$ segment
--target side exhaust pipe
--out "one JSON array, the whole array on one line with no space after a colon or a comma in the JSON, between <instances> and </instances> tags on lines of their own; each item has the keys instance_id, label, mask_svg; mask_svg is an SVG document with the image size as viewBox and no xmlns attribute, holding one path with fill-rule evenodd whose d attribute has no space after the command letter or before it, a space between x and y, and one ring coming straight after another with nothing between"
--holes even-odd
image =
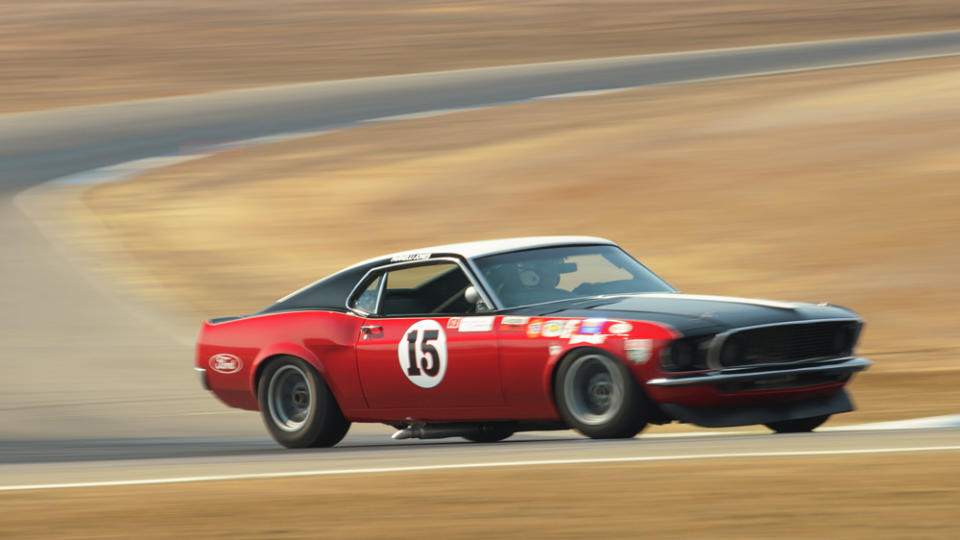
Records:
<instances>
[{"instance_id":1,"label":"side exhaust pipe","mask_svg":"<svg viewBox=\"0 0 960 540\"><path fill-rule=\"evenodd\" d=\"M423 425L414 425L403 428L394 433L391 438L395 440L414 439L436 439L453 437L474 436L479 436L482 432L482 424L425 424Z\"/></svg>"},{"instance_id":2,"label":"side exhaust pipe","mask_svg":"<svg viewBox=\"0 0 960 540\"><path fill-rule=\"evenodd\" d=\"M393 440L418 439L434 439L454 437L465 437L482 440L485 435L502 434L502 436L494 436L494 440L499 440L515 432L522 431L533 431L564 430L569 429L564 423L557 421L515 421L463 423L438 423L430 424L408 418L406 422L389 424L397 430L392 436ZM503 433L504 429L508 430L507 434Z\"/></svg>"}]
</instances>

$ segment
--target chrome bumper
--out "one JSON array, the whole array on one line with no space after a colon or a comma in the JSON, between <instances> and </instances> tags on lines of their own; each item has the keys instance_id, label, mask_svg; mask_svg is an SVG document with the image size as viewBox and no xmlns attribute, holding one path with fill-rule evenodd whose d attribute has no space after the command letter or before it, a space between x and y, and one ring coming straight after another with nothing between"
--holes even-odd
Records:
<instances>
[{"instance_id":1,"label":"chrome bumper","mask_svg":"<svg viewBox=\"0 0 960 540\"><path fill-rule=\"evenodd\" d=\"M208 384L206 376L206 369L197 367L193 367L194 370L199 380L202 387L207 390L210 390L209 384Z\"/></svg>"},{"instance_id":2,"label":"chrome bumper","mask_svg":"<svg viewBox=\"0 0 960 540\"><path fill-rule=\"evenodd\" d=\"M800 367L762 371L724 371L686 376L677 376L652 379L646 382L647 385L661 387L689 386L694 385L707 385L730 382L740 382L793 375L814 373L831 374L853 373L865 370L873 363L869 360L864 358L850 358L842 361L824 364L807 365Z\"/></svg>"}]
</instances>

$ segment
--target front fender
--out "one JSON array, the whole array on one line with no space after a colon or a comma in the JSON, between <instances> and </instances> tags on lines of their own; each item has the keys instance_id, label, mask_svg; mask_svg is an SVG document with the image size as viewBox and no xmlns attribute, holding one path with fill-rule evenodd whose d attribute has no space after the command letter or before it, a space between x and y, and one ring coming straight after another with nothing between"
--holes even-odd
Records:
<instances>
[{"instance_id":1,"label":"front fender","mask_svg":"<svg viewBox=\"0 0 960 540\"><path fill-rule=\"evenodd\" d=\"M645 382L647 372L652 364L651 360L657 357L661 348L672 339L680 336L679 332L664 324L645 321L628 321L613 320L605 322L597 334L573 334L567 339L557 339L550 344L542 380L542 389L553 400L553 392L556 374L560 362L573 353L583 350L591 350L603 352L624 363L633 376L641 383ZM628 359L627 343L646 341L649 345L649 356L638 363ZM618 334L604 333L602 329L608 329L613 325L627 326L627 331Z\"/></svg>"}]
</instances>

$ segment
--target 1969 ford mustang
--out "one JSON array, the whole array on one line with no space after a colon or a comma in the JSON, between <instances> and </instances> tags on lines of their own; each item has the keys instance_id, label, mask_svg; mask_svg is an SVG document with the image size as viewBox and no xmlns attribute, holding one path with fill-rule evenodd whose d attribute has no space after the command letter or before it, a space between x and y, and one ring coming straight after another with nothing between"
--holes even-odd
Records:
<instances>
[{"instance_id":1,"label":"1969 ford mustang","mask_svg":"<svg viewBox=\"0 0 960 540\"><path fill-rule=\"evenodd\" d=\"M839 306L681 294L609 240L589 237L535 237L465 243L403 252L359 263L296 292L253 315L210 320L203 325L196 350L196 368L203 385L229 406L260 411L271 436L286 447L332 446L342 440L352 422L379 422L395 426L394 438L435 438L457 436L480 442L498 441L520 430L574 429L591 438L632 438L649 423L685 422L710 427L762 424L777 432L812 431L831 415L853 410L845 388L853 373L866 369L871 362L853 355L863 321L852 312Z\"/></svg>"}]
</instances>

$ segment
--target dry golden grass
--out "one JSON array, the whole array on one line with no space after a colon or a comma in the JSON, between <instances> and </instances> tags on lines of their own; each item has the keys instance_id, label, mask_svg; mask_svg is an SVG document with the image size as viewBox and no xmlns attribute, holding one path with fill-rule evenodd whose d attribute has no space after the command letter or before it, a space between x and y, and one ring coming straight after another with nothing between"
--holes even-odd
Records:
<instances>
[{"instance_id":1,"label":"dry golden grass","mask_svg":"<svg viewBox=\"0 0 960 540\"><path fill-rule=\"evenodd\" d=\"M878 365L860 378L855 391L864 412L843 418L861 421L955 412L960 404L958 347L960 246L960 153L960 70L955 59L949 59L631 91L607 96L528 104L353 129L300 141L246 150L164 169L129 182L96 186L86 193L86 203L164 287L151 292L158 297L171 291L205 316L247 313L300 286L358 260L395 250L448 242L531 234L587 234L612 237L683 291L811 301L827 300L855 308L869 321L862 349Z\"/></svg>"},{"instance_id":2,"label":"dry golden grass","mask_svg":"<svg viewBox=\"0 0 960 540\"><path fill-rule=\"evenodd\" d=\"M852 538L956 538L960 533L960 470L956 466L956 453L873 456L732 459L642 464L515 468L172 485L0 493L0 536L7 538L397 538Z\"/></svg>"},{"instance_id":3,"label":"dry golden grass","mask_svg":"<svg viewBox=\"0 0 960 540\"><path fill-rule=\"evenodd\" d=\"M224 0L196 2L177 0L6 0L0 4L0 72L4 73L0 112L15 111L286 83L492 65L891 33L942 30L960 27L960 3L944 0L809 0L804 2L756 0L717 2L702 0L609 0L582 2L543 0L322 0Z\"/></svg>"}]
</instances>

